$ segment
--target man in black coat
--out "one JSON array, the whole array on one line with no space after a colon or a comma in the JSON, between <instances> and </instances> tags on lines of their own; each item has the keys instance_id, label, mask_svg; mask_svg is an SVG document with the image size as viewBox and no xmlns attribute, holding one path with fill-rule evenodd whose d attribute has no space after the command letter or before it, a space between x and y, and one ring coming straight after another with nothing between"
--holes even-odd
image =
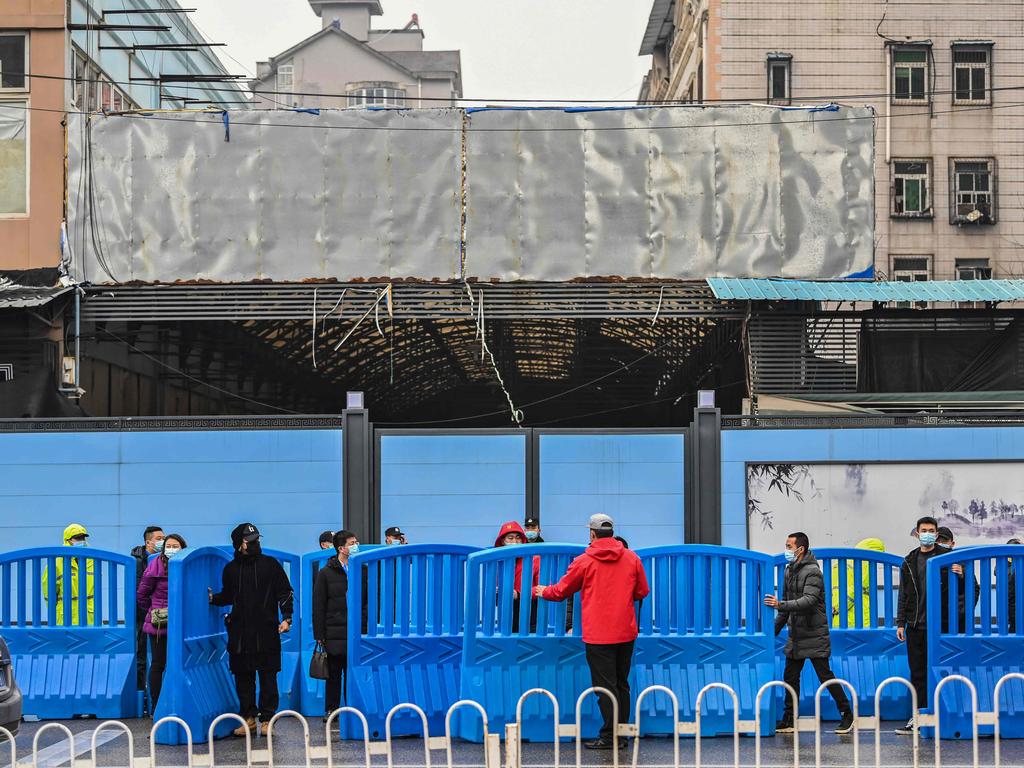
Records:
<instances>
[{"instance_id":1,"label":"man in black coat","mask_svg":"<svg viewBox=\"0 0 1024 768\"><path fill-rule=\"evenodd\" d=\"M333 543L338 556L330 558L318 572L314 584L312 599L312 620L314 637L327 653L328 663L328 676L325 686L325 719L340 707L347 665L347 644L348 622L347 602L349 561L350 555L358 551L358 540L354 533L344 530L335 533Z\"/></svg>"},{"instance_id":2,"label":"man in black coat","mask_svg":"<svg viewBox=\"0 0 1024 768\"><path fill-rule=\"evenodd\" d=\"M131 556L136 559L136 589L140 583L151 556L162 551L162 546L165 536L161 526L147 526L144 531L144 543L133 548L130 552ZM147 637L143 631L143 627L146 616L144 612L136 611L137 681L138 691L145 691L147 682Z\"/></svg>"},{"instance_id":3,"label":"man in black coat","mask_svg":"<svg viewBox=\"0 0 1024 768\"><path fill-rule=\"evenodd\" d=\"M799 700L801 674L806 660L810 660L820 683L835 679L829 663L831 651L829 621L826 613L823 576L817 561L810 549L808 537L800 531L787 537L785 554L788 564L785 572L783 601L772 595L767 595L764 600L765 604L778 610L775 627L776 636L788 625L789 635L784 651L786 658L784 681L794 689ZM854 720L851 706L844 688L839 683L826 688L834 699L842 719L834 732L847 735L852 729ZM797 714L793 708L792 698L786 691L784 716L775 728L778 733L793 733Z\"/></svg>"},{"instance_id":4,"label":"man in black coat","mask_svg":"<svg viewBox=\"0 0 1024 768\"><path fill-rule=\"evenodd\" d=\"M920 545L906 556L901 566L897 615L896 619L898 640L906 643L912 683L917 693L918 708L929 708L928 683L929 668L927 646L927 562L933 557L949 553L951 549L938 545L938 522L934 517L926 516L918 520L915 530ZM941 632L948 631L949 615L948 604L949 570L941 572L940 579L942 614L940 618ZM965 616L964 572L962 566L958 564L950 568L959 582L958 612ZM912 716L906 725L896 729L896 733L907 735L914 733L915 720Z\"/></svg>"},{"instance_id":5,"label":"man in black coat","mask_svg":"<svg viewBox=\"0 0 1024 768\"><path fill-rule=\"evenodd\" d=\"M277 674L281 668L281 634L290 630L293 611L293 591L283 566L275 559L261 553L260 532L251 523L244 523L233 529L231 536L235 552L234 559L223 568L221 592L208 591L211 605L233 607L227 618L229 666L235 680L241 715L247 723L235 731L235 736L244 736L246 731L255 733L259 716L262 734L267 735L270 720L276 712L279 700ZM257 675L259 679L259 701L257 705Z\"/></svg>"}]
</instances>

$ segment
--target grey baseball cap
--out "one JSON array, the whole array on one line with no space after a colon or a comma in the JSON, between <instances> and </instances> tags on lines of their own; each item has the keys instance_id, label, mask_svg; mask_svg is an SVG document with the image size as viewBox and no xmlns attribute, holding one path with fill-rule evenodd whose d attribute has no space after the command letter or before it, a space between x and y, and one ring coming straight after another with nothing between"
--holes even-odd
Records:
<instances>
[{"instance_id":1,"label":"grey baseball cap","mask_svg":"<svg viewBox=\"0 0 1024 768\"><path fill-rule=\"evenodd\" d=\"M589 522L589 528L592 530L614 530L614 520L608 515L599 513L591 516Z\"/></svg>"}]
</instances>

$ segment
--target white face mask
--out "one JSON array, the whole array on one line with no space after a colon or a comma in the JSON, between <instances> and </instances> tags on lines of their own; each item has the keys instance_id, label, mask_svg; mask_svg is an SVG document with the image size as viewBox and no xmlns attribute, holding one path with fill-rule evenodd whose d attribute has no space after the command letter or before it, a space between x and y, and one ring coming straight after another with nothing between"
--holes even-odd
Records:
<instances>
[{"instance_id":1,"label":"white face mask","mask_svg":"<svg viewBox=\"0 0 1024 768\"><path fill-rule=\"evenodd\" d=\"M178 547L165 547L163 551L164 555L168 558L172 558L180 553L181 549Z\"/></svg>"}]
</instances>

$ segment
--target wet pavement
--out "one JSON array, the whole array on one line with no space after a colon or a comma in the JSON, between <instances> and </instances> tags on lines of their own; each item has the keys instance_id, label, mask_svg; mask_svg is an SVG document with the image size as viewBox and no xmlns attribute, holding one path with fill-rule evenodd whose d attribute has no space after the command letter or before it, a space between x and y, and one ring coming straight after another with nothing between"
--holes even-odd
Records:
<instances>
[{"instance_id":1,"label":"wet pavement","mask_svg":"<svg viewBox=\"0 0 1024 768\"><path fill-rule=\"evenodd\" d=\"M859 761L854 763L854 736L839 736L824 730L821 739L821 766L875 765L875 731L859 734ZM282 719L274 728L274 766L306 766L302 726L298 720ZM880 765L891 768L915 766L912 737L894 734L897 722L882 724ZM121 731L103 730L97 740L97 766L129 766L127 737ZM40 736L38 768L54 768L67 764L69 743L63 731L51 727ZM641 740L637 764L649 768L675 765L672 738L648 737ZM734 766L734 741L732 737L702 738L701 743L701 764L709 768ZM783 768L793 765L792 735L780 735L762 739L761 766ZM397 766L426 766L422 738L395 738L392 765ZM76 758L88 760L97 720L60 721L74 736ZM227 738L215 742L216 766L246 765L245 739ZM362 741L332 742L333 765L361 768L366 765ZM943 741L941 749L941 764L948 767L974 765L971 741ZM452 746L452 765L459 768L484 767L483 745L458 742ZM18 765L32 766L33 738L44 723L23 723L16 741ZM132 732L134 758L148 757L151 720L125 720ZM523 744L523 766L554 766L552 744ZM160 767L187 765L186 747L156 746L156 762ZM1024 741L1004 740L1000 762L1007 766L1024 766ZM800 735L800 764L807 766L815 765L815 742L813 732ZM613 753L582 750L581 766L612 766ZM739 738L739 764L745 766L755 766L755 740L751 737ZM692 737L679 739L679 765L695 766L695 742ZM979 766L994 766L992 737L982 737L979 742ZM317 718L309 721L311 746L322 747L326 742L323 722ZM559 765L576 766L575 743L567 740L560 746ZM935 765L934 741L921 740L918 761L922 765ZM430 752L430 765L440 768L448 764L444 749ZM207 744L195 744L196 761L209 765ZM10 766L9 746L0 742L0 766ZM632 764L633 746L619 756L620 765ZM373 767L389 765L384 754L372 756ZM266 739L257 737L253 742L253 749L266 750ZM322 759L313 761L313 765L325 765Z\"/></svg>"}]
</instances>

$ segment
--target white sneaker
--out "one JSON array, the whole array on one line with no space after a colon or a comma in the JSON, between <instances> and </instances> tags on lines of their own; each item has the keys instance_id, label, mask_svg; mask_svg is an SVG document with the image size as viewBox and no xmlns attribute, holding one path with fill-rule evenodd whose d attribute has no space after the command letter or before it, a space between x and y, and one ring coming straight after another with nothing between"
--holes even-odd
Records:
<instances>
[{"instance_id":1,"label":"white sneaker","mask_svg":"<svg viewBox=\"0 0 1024 768\"><path fill-rule=\"evenodd\" d=\"M913 735L916 728L915 718L911 717L905 725L895 729L895 733L902 735Z\"/></svg>"}]
</instances>

